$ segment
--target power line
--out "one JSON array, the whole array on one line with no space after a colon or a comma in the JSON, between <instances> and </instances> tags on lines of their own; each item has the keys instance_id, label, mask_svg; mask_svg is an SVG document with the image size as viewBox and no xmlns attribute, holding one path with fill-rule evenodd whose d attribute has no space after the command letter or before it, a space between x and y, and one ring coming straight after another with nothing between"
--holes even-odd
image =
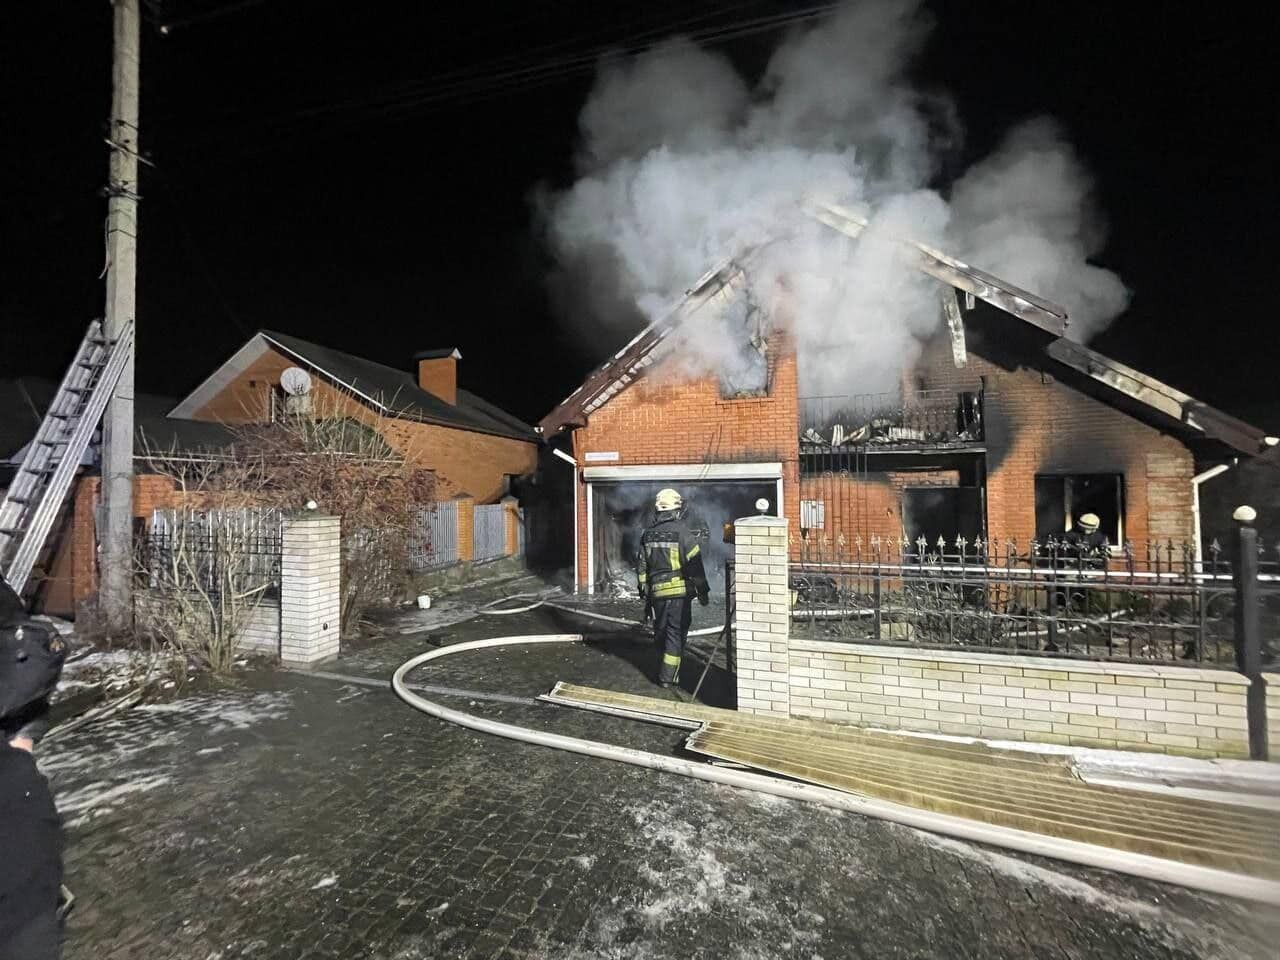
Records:
<instances>
[{"instance_id":1,"label":"power line","mask_svg":"<svg viewBox=\"0 0 1280 960\"><path fill-rule=\"evenodd\" d=\"M445 83L460 84L481 80L499 70L518 70L560 63L568 54L559 54L553 59L537 59L543 55L586 41L594 41L594 45L573 55L594 61L599 55L622 48L633 48L694 24L758 4L763 0L744 0L625 35L617 39L605 41L598 38L598 31L582 33L508 55L444 71L401 85L366 95L291 109L257 118L258 123L275 124L297 120L306 120L347 109L360 109L418 94ZM624 21L616 26L628 28L644 23L648 18L642 17ZM221 115L228 118L245 114L252 110L243 108Z\"/></svg>"},{"instance_id":2,"label":"power line","mask_svg":"<svg viewBox=\"0 0 1280 960\"><path fill-rule=\"evenodd\" d=\"M174 31L209 22L231 14L238 13L266 2L266 0L239 0L201 13L166 21L162 20L163 3L159 0L152 0L148 5L152 22L155 23L160 34L168 36Z\"/></svg>"},{"instance_id":3,"label":"power line","mask_svg":"<svg viewBox=\"0 0 1280 960\"><path fill-rule=\"evenodd\" d=\"M434 84L430 81L403 88L403 92L280 114L261 122L275 124L275 140L259 139L254 150L237 151L237 155L262 153L306 136L302 126L323 116L345 114L344 127L449 107L459 107L505 95L537 89L596 69L600 64L622 60L648 49L655 38L669 34L674 27L668 25L636 34L618 43L612 43L556 58ZM758 17L688 32L686 36L693 42L708 47L817 20L834 10L837 3L824 3L788 13ZM340 130L336 125L318 134L331 136Z\"/></svg>"}]
</instances>

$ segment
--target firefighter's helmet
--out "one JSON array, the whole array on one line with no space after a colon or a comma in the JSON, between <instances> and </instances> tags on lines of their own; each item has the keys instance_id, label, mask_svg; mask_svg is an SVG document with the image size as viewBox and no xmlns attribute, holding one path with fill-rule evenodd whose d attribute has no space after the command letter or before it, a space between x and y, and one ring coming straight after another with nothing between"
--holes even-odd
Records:
<instances>
[{"instance_id":1,"label":"firefighter's helmet","mask_svg":"<svg viewBox=\"0 0 1280 960\"><path fill-rule=\"evenodd\" d=\"M683 500L679 492L671 488L665 488L658 492L655 499L655 507L658 512L666 512L679 510L683 505Z\"/></svg>"},{"instance_id":2,"label":"firefighter's helmet","mask_svg":"<svg viewBox=\"0 0 1280 960\"><path fill-rule=\"evenodd\" d=\"M1087 534L1091 534L1097 531L1100 525L1100 519L1095 513L1085 513L1079 519L1079 525L1082 531Z\"/></svg>"}]
</instances>

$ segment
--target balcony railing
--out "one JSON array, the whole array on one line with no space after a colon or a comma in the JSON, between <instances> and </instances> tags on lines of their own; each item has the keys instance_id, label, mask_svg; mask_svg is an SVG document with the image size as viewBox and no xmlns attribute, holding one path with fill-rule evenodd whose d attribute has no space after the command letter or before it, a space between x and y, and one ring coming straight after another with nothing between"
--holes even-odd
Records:
<instances>
[{"instance_id":1,"label":"balcony railing","mask_svg":"<svg viewBox=\"0 0 1280 960\"><path fill-rule=\"evenodd\" d=\"M826 450L922 447L963 447L979 445L985 440L982 393L928 390L905 395L889 393L800 398L801 448L808 451Z\"/></svg>"}]
</instances>

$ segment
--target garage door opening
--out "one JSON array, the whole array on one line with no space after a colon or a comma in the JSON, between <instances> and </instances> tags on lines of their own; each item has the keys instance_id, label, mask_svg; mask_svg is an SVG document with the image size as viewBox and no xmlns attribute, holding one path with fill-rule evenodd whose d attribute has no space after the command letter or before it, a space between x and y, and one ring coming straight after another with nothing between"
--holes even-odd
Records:
<instances>
[{"instance_id":1,"label":"garage door opening","mask_svg":"<svg viewBox=\"0 0 1280 960\"><path fill-rule=\"evenodd\" d=\"M659 490L668 487L678 490L684 498L688 521L699 534L706 570L713 594L723 595L726 561L732 558L733 545L723 542L723 525L738 519L759 514L754 504L761 498L769 502L768 515L778 515L777 480L736 480L694 481L675 479L644 480L590 483L592 584L594 590L622 596L637 596L636 563L642 531L654 518L654 499Z\"/></svg>"}]
</instances>

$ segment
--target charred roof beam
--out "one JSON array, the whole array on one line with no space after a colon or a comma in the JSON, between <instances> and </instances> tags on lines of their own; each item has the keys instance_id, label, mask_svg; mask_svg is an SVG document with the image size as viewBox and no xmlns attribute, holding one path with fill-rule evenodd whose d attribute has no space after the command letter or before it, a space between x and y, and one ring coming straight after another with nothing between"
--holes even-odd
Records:
<instances>
[{"instance_id":1,"label":"charred roof beam","mask_svg":"<svg viewBox=\"0 0 1280 960\"><path fill-rule=\"evenodd\" d=\"M917 241L884 235L905 250L912 265L930 276L1057 336L1065 334L1068 317L1064 308ZM807 215L840 233L855 240L871 227L866 219L846 208L830 203L810 202L805 205Z\"/></svg>"}]
</instances>

